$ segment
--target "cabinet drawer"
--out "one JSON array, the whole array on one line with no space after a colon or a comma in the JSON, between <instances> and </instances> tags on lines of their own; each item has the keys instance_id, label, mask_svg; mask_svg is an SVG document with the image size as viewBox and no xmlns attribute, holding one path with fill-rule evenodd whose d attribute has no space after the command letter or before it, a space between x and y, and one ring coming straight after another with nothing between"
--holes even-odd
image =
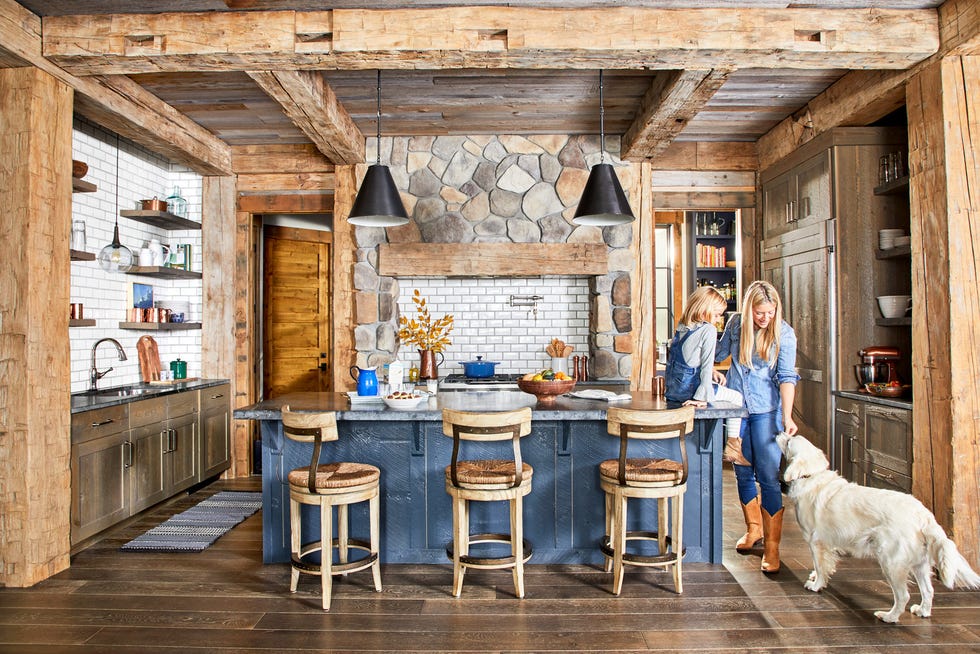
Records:
<instances>
[{"instance_id":1,"label":"cabinet drawer","mask_svg":"<svg viewBox=\"0 0 980 654\"><path fill-rule=\"evenodd\" d=\"M74 414L71 420L71 439L73 444L81 443L118 433L128 429L128 405L123 404L102 409Z\"/></svg>"},{"instance_id":2,"label":"cabinet drawer","mask_svg":"<svg viewBox=\"0 0 980 654\"><path fill-rule=\"evenodd\" d=\"M169 418L177 417L198 412L199 392L195 390L178 393L173 395L167 396L167 414Z\"/></svg>"},{"instance_id":3,"label":"cabinet drawer","mask_svg":"<svg viewBox=\"0 0 980 654\"><path fill-rule=\"evenodd\" d=\"M911 492L912 484L912 480L910 476L877 465L872 462L868 464L867 481L866 485L876 488L880 488L892 490L898 490L909 493Z\"/></svg>"},{"instance_id":4,"label":"cabinet drawer","mask_svg":"<svg viewBox=\"0 0 980 654\"><path fill-rule=\"evenodd\" d=\"M160 397L131 403L129 416L130 422L130 426L134 428L163 422L167 416L167 396Z\"/></svg>"},{"instance_id":5,"label":"cabinet drawer","mask_svg":"<svg viewBox=\"0 0 980 654\"><path fill-rule=\"evenodd\" d=\"M227 409L230 405L230 384L222 384L224 385L201 389L200 391L201 412L205 413L211 410L222 409Z\"/></svg>"}]
</instances>

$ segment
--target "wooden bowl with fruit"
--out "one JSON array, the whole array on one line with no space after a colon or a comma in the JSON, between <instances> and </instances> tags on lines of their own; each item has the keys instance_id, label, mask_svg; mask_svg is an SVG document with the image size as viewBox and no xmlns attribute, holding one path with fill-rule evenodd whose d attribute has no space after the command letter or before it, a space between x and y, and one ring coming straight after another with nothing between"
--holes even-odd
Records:
<instances>
[{"instance_id":1,"label":"wooden bowl with fruit","mask_svg":"<svg viewBox=\"0 0 980 654\"><path fill-rule=\"evenodd\" d=\"M535 396L540 404L550 404L555 402L557 396L569 392L574 388L576 380L565 373L561 372L555 373L549 369L538 372L528 373L516 381L521 391Z\"/></svg>"},{"instance_id":2,"label":"wooden bowl with fruit","mask_svg":"<svg viewBox=\"0 0 980 654\"><path fill-rule=\"evenodd\" d=\"M871 394L877 396L894 398L901 397L911 385L903 385L898 382L892 382L890 383L871 383L865 384L865 389Z\"/></svg>"}]
</instances>

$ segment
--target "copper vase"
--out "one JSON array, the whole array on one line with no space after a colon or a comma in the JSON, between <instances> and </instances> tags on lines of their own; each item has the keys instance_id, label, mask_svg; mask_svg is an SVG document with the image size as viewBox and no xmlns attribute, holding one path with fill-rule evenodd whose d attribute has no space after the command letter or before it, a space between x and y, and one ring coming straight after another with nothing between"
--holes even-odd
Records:
<instances>
[{"instance_id":1,"label":"copper vase","mask_svg":"<svg viewBox=\"0 0 980 654\"><path fill-rule=\"evenodd\" d=\"M420 355L419 376L419 380L438 379L438 363L444 362L444 355L428 349L422 350L418 350ZM436 361L436 353L441 357L439 362Z\"/></svg>"}]
</instances>

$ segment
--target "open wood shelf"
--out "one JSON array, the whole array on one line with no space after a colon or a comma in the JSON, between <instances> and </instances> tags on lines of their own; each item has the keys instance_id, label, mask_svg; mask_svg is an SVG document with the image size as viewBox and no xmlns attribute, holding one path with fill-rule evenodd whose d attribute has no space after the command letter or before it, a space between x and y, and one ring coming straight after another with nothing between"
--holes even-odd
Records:
<instances>
[{"instance_id":1,"label":"open wood shelf","mask_svg":"<svg viewBox=\"0 0 980 654\"><path fill-rule=\"evenodd\" d=\"M88 193L97 191L98 187L94 184L77 178L72 178L72 189L73 193Z\"/></svg>"},{"instance_id":2,"label":"open wood shelf","mask_svg":"<svg viewBox=\"0 0 980 654\"><path fill-rule=\"evenodd\" d=\"M904 316L906 317L892 318L875 318L875 324L879 326L884 326L888 327L893 326L911 326L912 322L911 316Z\"/></svg>"},{"instance_id":3,"label":"open wood shelf","mask_svg":"<svg viewBox=\"0 0 980 654\"><path fill-rule=\"evenodd\" d=\"M885 250L878 248L877 247L875 253L876 259L888 259L906 256L910 256L911 252L911 245L904 245L902 246L898 246Z\"/></svg>"},{"instance_id":4,"label":"open wood shelf","mask_svg":"<svg viewBox=\"0 0 980 654\"><path fill-rule=\"evenodd\" d=\"M170 230L201 230L201 224L165 211L139 210L121 210L120 216L139 222L160 228Z\"/></svg>"},{"instance_id":5,"label":"open wood shelf","mask_svg":"<svg viewBox=\"0 0 980 654\"><path fill-rule=\"evenodd\" d=\"M69 327L81 327L96 326L96 319L70 319L69 323Z\"/></svg>"},{"instance_id":6,"label":"open wood shelf","mask_svg":"<svg viewBox=\"0 0 980 654\"><path fill-rule=\"evenodd\" d=\"M152 322L119 322L119 328L123 329L149 331L171 331L192 330L201 329L202 323L198 322L194 323Z\"/></svg>"},{"instance_id":7,"label":"open wood shelf","mask_svg":"<svg viewBox=\"0 0 980 654\"><path fill-rule=\"evenodd\" d=\"M70 259L73 261L92 261L96 259L96 255L94 253L90 253L83 251L71 249L70 252Z\"/></svg>"},{"instance_id":8,"label":"open wood shelf","mask_svg":"<svg viewBox=\"0 0 980 654\"><path fill-rule=\"evenodd\" d=\"M895 195L903 193L907 193L907 189L910 181L908 174L897 179L875 187L873 191L875 195Z\"/></svg>"},{"instance_id":9,"label":"open wood shelf","mask_svg":"<svg viewBox=\"0 0 980 654\"><path fill-rule=\"evenodd\" d=\"M180 268L174 268L163 266L134 266L125 274L136 275L140 275L152 277L174 279L202 279L202 272L187 271Z\"/></svg>"}]
</instances>

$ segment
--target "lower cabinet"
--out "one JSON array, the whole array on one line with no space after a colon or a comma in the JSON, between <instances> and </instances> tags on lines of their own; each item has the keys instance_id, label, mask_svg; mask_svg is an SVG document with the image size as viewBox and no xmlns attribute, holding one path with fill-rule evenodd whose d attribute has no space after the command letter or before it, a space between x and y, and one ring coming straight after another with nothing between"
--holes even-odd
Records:
<instances>
[{"instance_id":1,"label":"lower cabinet","mask_svg":"<svg viewBox=\"0 0 980 654\"><path fill-rule=\"evenodd\" d=\"M188 391L72 415L72 494L71 513L72 517L71 540L74 544L99 532L126 518L170 497L200 481L218 474L230 466L230 413L229 384L216 387ZM219 419L224 399L223 420ZM207 445L201 434L208 434Z\"/></svg>"},{"instance_id":2,"label":"lower cabinet","mask_svg":"<svg viewBox=\"0 0 980 654\"><path fill-rule=\"evenodd\" d=\"M840 459L837 463L842 475L849 480L867 486L911 492L912 444L912 413L910 409L839 397L836 399L835 420L835 431Z\"/></svg>"}]
</instances>

